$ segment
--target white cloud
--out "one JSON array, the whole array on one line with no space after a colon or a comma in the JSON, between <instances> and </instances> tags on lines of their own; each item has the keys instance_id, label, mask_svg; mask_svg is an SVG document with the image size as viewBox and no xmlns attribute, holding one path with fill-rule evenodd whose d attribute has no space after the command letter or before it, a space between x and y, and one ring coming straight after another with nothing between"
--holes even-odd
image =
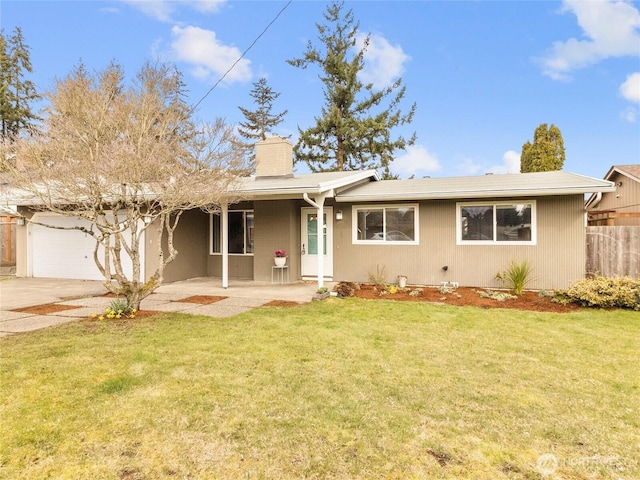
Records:
<instances>
[{"instance_id":1,"label":"white cloud","mask_svg":"<svg viewBox=\"0 0 640 480\"><path fill-rule=\"evenodd\" d=\"M498 165L491 166L485 171L488 173L502 174L511 173L520 173L520 154L511 150L504 153L502 159L502 164Z\"/></svg>"},{"instance_id":2,"label":"white cloud","mask_svg":"<svg viewBox=\"0 0 640 480\"><path fill-rule=\"evenodd\" d=\"M543 73L556 80L571 80L571 71L594 64L606 58L628 56L640 56L640 13L633 4L624 0L601 0L595 1L573 0L564 0L562 12L570 11L575 14L579 25L582 29L585 39L571 38L565 41L554 42L550 52L547 56L539 60L542 66Z\"/></svg>"},{"instance_id":3,"label":"white cloud","mask_svg":"<svg viewBox=\"0 0 640 480\"><path fill-rule=\"evenodd\" d=\"M214 81L220 78L241 56L241 52L236 47L223 45L217 38L214 31L191 26L183 27L173 26L172 31L173 40L171 44L172 55L176 61L184 62L191 65L191 73L198 78L209 81ZM241 59L225 77L225 83L248 81L252 76L249 59Z\"/></svg>"},{"instance_id":4,"label":"white cloud","mask_svg":"<svg viewBox=\"0 0 640 480\"><path fill-rule=\"evenodd\" d=\"M436 171L441 168L440 164L436 156L428 152L425 147L416 145L407 147L405 154L396 158L391 165L392 172L396 173L402 177L407 177L414 175L417 177L422 177L428 172Z\"/></svg>"},{"instance_id":5,"label":"white cloud","mask_svg":"<svg viewBox=\"0 0 640 480\"><path fill-rule=\"evenodd\" d=\"M473 159L471 158L464 158L462 162L456 166L456 170L460 172L463 175L468 175L468 176L480 174L484 168Z\"/></svg>"},{"instance_id":6,"label":"white cloud","mask_svg":"<svg viewBox=\"0 0 640 480\"><path fill-rule=\"evenodd\" d=\"M626 121L631 123L635 123L638 117L638 110L632 106L628 106L621 114L622 119Z\"/></svg>"},{"instance_id":7,"label":"white cloud","mask_svg":"<svg viewBox=\"0 0 640 480\"><path fill-rule=\"evenodd\" d=\"M370 42L364 54L364 68L359 74L359 79L366 84L371 83L377 88L384 88L393 84L396 79L401 76L404 71L404 64L412 58L403 52L402 47L391 45L383 36L371 34L370 37ZM362 50L366 38L366 34L359 34L356 40L356 47Z\"/></svg>"},{"instance_id":8,"label":"white cloud","mask_svg":"<svg viewBox=\"0 0 640 480\"><path fill-rule=\"evenodd\" d=\"M487 162L480 162L472 158L464 158L462 162L455 167L461 174L470 176L475 175L480 175L488 173L501 174L505 174L520 173L520 154L514 151L510 150L503 154L501 164L487 166Z\"/></svg>"},{"instance_id":9,"label":"white cloud","mask_svg":"<svg viewBox=\"0 0 640 480\"><path fill-rule=\"evenodd\" d=\"M163 22L173 22L172 15L180 6L186 6L203 13L216 13L227 0L120 0L138 9L146 15Z\"/></svg>"},{"instance_id":10,"label":"white cloud","mask_svg":"<svg viewBox=\"0 0 640 480\"><path fill-rule=\"evenodd\" d=\"M620 91L623 97L631 102L640 103L640 72L636 72L627 76L626 80L620 87Z\"/></svg>"}]
</instances>

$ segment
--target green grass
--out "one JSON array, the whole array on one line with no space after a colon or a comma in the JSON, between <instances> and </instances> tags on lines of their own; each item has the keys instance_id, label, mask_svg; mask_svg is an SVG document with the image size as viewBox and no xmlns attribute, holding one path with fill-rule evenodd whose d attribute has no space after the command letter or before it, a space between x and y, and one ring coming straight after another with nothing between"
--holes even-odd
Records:
<instances>
[{"instance_id":1,"label":"green grass","mask_svg":"<svg viewBox=\"0 0 640 480\"><path fill-rule=\"evenodd\" d=\"M173 314L121 323L75 323L1 340L0 479L195 479L404 478L542 479L536 463L541 454L553 453L559 465L552 479L640 479L640 379L638 372L640 313L624 311L582 311L565 315L439 306L407 302L332 299L292 308L262 308L226 320Z\"/></svg>"}]
</instances>

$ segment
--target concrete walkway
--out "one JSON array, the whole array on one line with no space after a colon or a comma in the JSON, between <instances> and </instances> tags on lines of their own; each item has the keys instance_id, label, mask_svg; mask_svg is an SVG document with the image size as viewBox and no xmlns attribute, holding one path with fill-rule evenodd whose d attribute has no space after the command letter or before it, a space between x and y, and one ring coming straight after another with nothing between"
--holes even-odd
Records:
<instances>
[{"instance_id":1,"label":"concrete walkway","mask_svg":"<svg viewBox=\"0 0 640 480\"><path fill-rule=\"evenodd\" d=\"M13 278L0 281L0 337L39 329L68 322L87 318L93 313L101 313L111 300L102 296L107 292L101 281L30 278ZM274 300L281 300L301 303L310 302L317 287L315 283L306 283L272 284L241 280L231 280L229 288L223 289L219 278L203 277L163 285L141 303L141 310L150 310L166 312L176 312L217 317L229 317L266 304ZM38 315L14 310L43 304L55 304L78 307L46 315ZM204 305L181 301L194 295L221 296L228 297L212 304Z\"/></svg>"}]
</instances>

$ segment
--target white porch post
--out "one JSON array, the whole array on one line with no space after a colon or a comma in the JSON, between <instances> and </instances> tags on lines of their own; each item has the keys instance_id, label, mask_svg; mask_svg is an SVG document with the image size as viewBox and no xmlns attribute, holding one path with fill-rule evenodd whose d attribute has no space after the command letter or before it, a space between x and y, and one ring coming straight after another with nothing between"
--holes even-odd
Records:
<instances>
[{"instance_id":1,"label":"white porch post","mask_svg":"<svg viewBox=\"0 0 640 480\"><path fill-rule=\"evenodd\" d=\"M228 286L228 206L225 202L221 206L221 218L222 262L222 287L226 289Z\"/></svg>"},{"instance_id":2,"label":"white porch post","mask_svg":"<svg viewBox=\"0 0 640 480\"><path fill-rule=\"evenodd\" d=\"M317 268L318 274L318 290L324 286L324 241L325 225L323 211L325 197L321 195L317 207L317 226L318 230L317 241L317 247L318 253L317 258L318 264Z\"/></svg>"},{"instance_id":3,"label":"white porch post","mask_svg":"<svg viewBox=\"0 0 640 480\"><path fill-rule=\"evenodd\" d=\"M309 197L306 193L303 196L305 201L317 209L317 260L318 290L324 286L324 243L325 225L323 211L325 199L328 195L328 192L323 192L312 200Z\"/></svg>"}]
</instances>

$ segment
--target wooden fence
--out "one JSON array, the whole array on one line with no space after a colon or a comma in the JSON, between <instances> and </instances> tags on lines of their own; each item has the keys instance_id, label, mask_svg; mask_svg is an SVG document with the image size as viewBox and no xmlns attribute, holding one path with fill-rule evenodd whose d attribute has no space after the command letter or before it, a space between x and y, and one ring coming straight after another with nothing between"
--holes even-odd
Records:
<instances>
[{"instance_id":1,"label":"wooden fence","mask_svg":"<svg viewBox=\"0 0 640 480\"><path fill-rule=\"evenodd\" d=\"M635 278L640 278L640 226L587 226L586 243L587 262L586 269L588 274L598 274L609 277L617 277L628 276Z\"/></svg>"},{"instance_id":2,"label":"wooden fence","mask_svg":"<svg viewBox=\"0 0 640 480\"><path fill-rule=\"evenodd\" d=\"M0 215L0 267L15 267L16 263L16 218L11 216Z\"/></svg>"}]
</instances>

